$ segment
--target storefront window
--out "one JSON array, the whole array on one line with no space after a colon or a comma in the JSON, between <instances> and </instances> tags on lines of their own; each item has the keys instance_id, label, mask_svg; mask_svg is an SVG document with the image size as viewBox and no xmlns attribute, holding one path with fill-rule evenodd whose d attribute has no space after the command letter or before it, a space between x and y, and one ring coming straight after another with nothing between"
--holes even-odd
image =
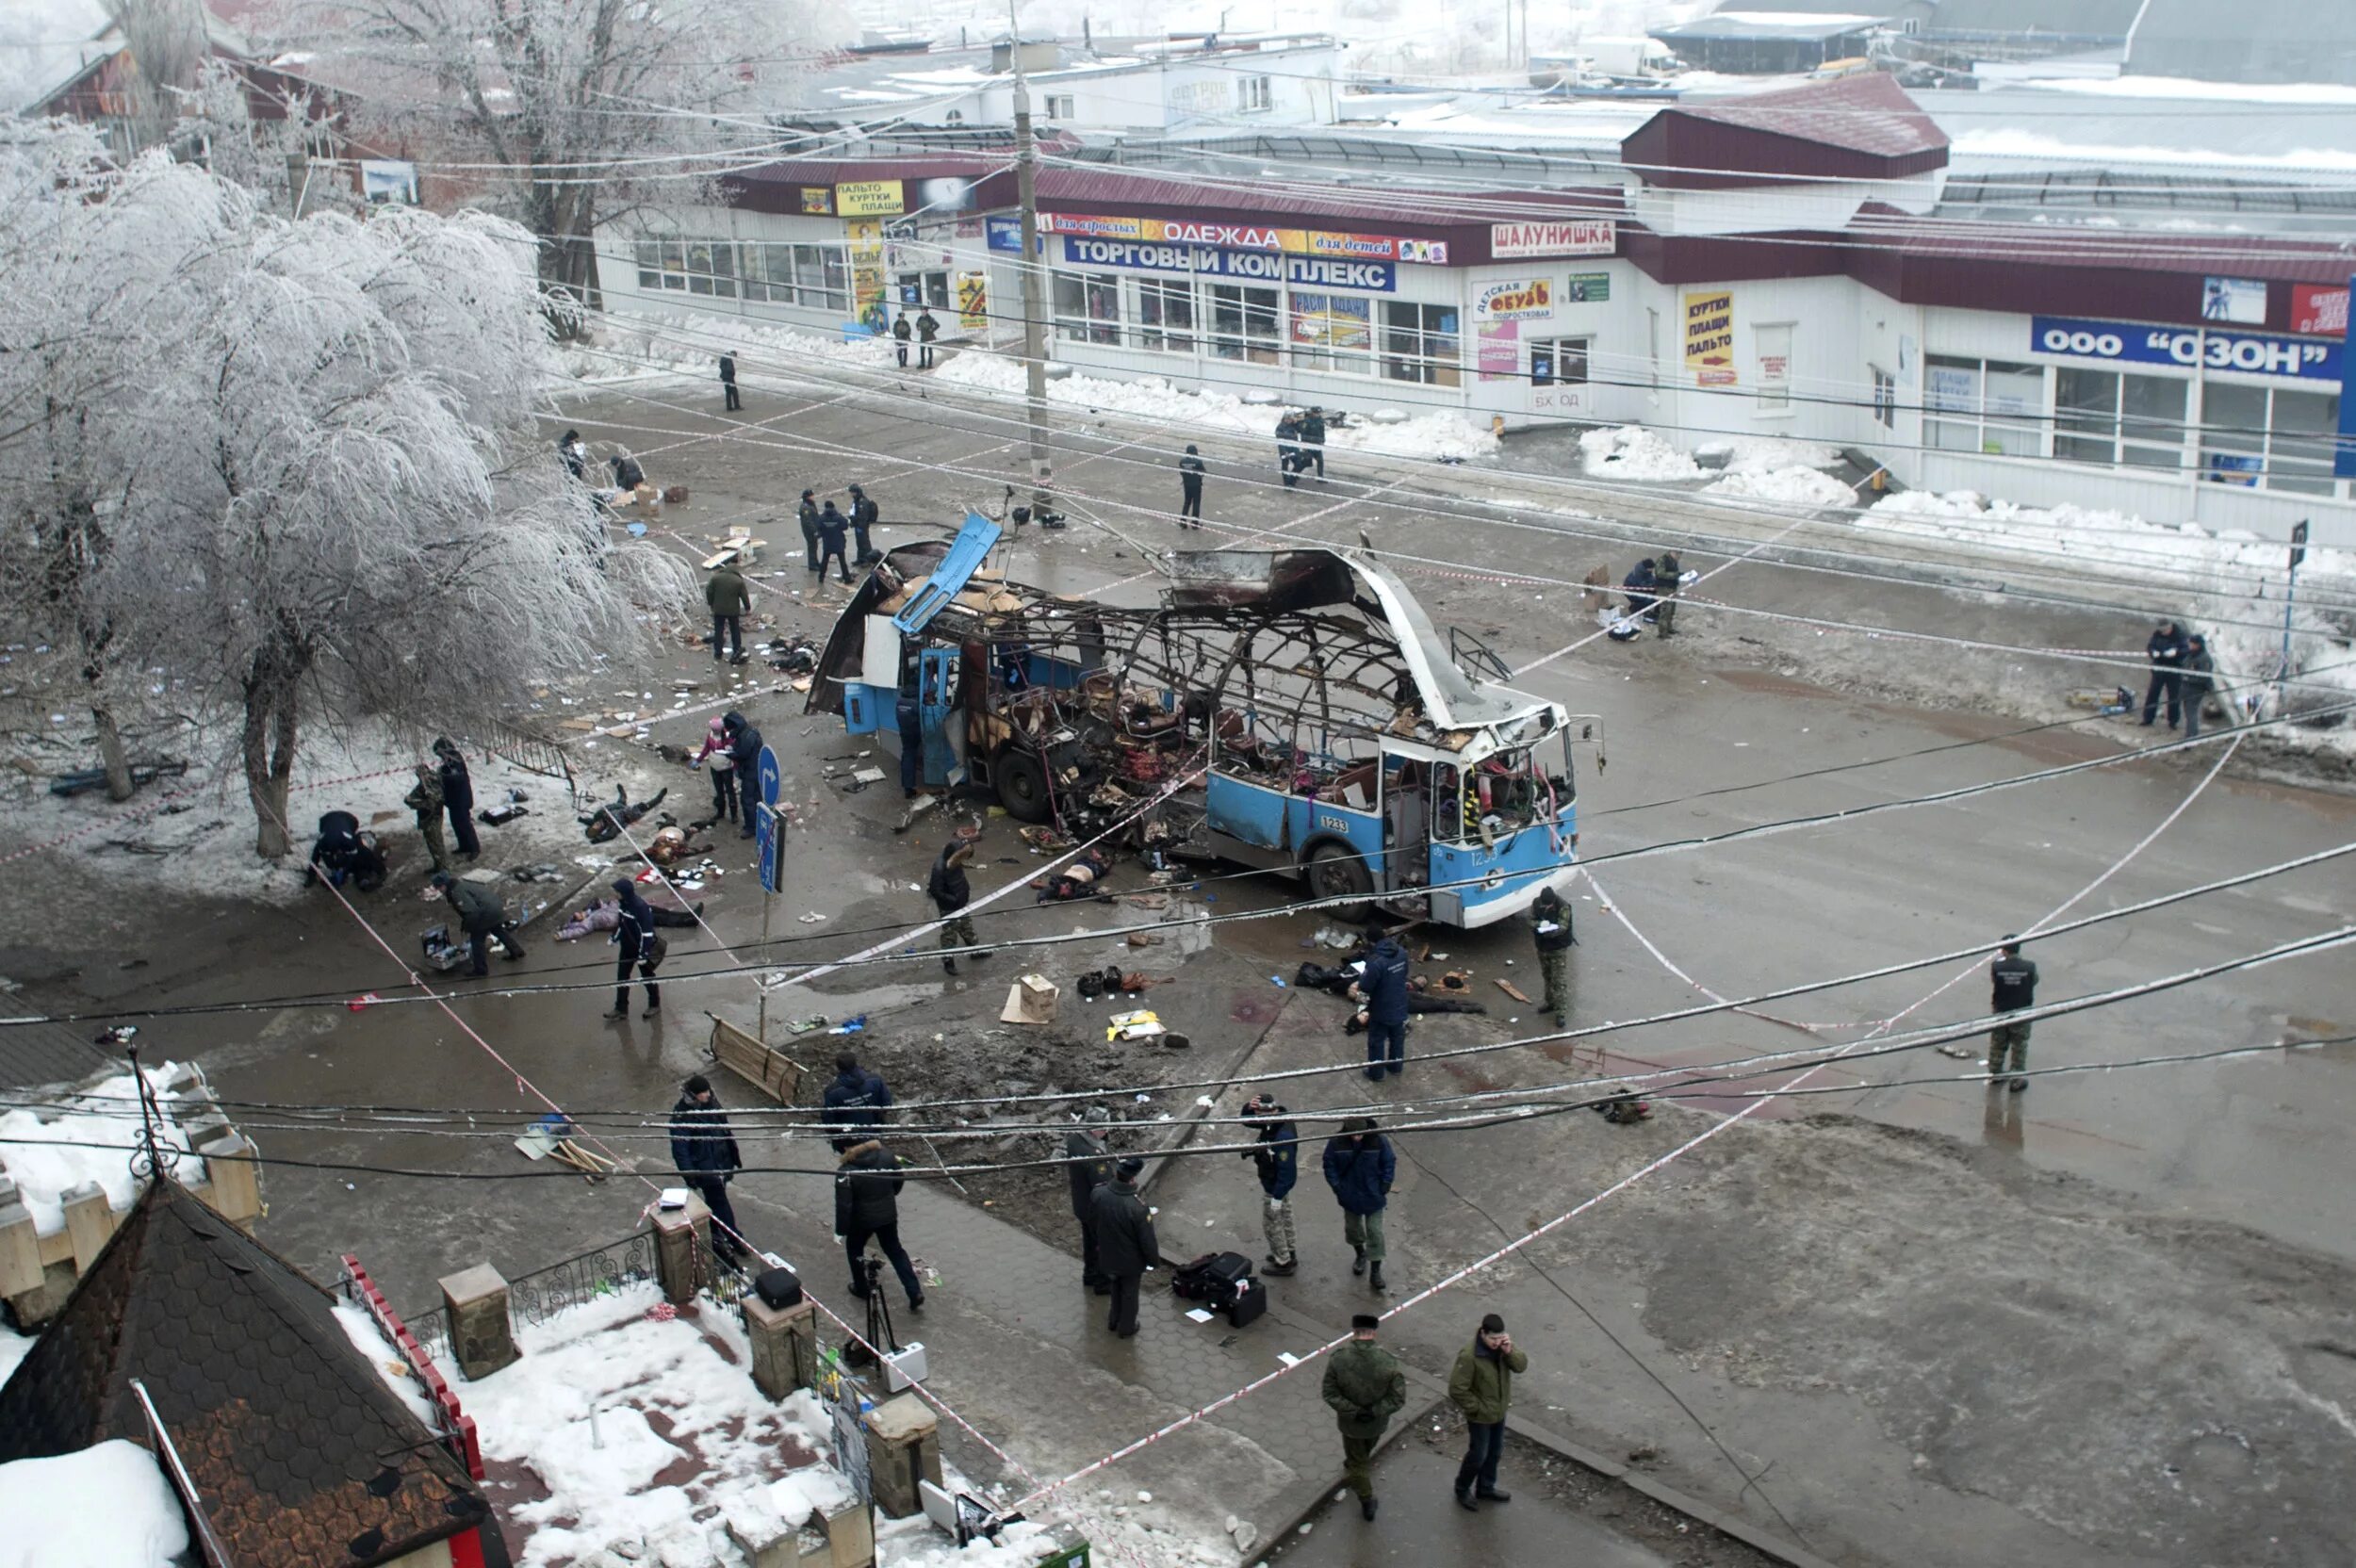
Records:
<instances>
[{"instance_id":1,"label":"storefront window","mask_svg":"<svg viewBox=\"0 0 2356 1568\"><path fill-rule=\"evenodd\" d=\"M1530 385L1584 384L1588 382L1591 338L1582 336L1532 343L1530 350Z\"/></svg>"},{"instance_id":2,"label":"storefront window","mask_svg":"<svg viewBox=\"0 0 2356 1568\"><path fill-rule=\"evenodd\" d=\"M2310 495L2335 494L2331 464L2340 403L2338 394L2283 388L2277 389L2210 382L2203 389L2201 471L2208 482Z\"/></svg>"},{"instance_id":3,"label":"storefront window","mask_svg":"<svg viewBox=\"0 0 2356 1568\"><path fill-rule=\"evenodd\" d=\"M1461 353L1458 309L1454 306L1387 301L1383 304L1384 335L1383 374L1390 379L1452 386L1461 384Z\"/></svg>"},{"instance_id":4,"label":"storefront window","mask_svg":"<svg viewBox=\"0 0 2356 1568\"><path fill-rule=\"evenodd\" d=\"M1119 275L1115 273L1055 273L1053 277L1055 324L1059 334L1073 341L1117 346L1120 339Z\"/></svg>"},{"instance_id":5,"label":"storefront window","mask_svg":"<svg viewBox=\"0 0 2356 1568\"><path fill-rule=\"evenodd\" d=\"M2340 410L2339 394L2277 389L2271 394L2273 402L2266 482L2268 488L2312 495L2333 495L2332 461Z\"/></svg>"},{"instance_id":6,"label":"storefront window","mask_svg":"<svg viewBox=\"0 0 2356 1568\"><path fill-rule=\"evenodd\" d=\"M2121 373L2065 366L2056 369L2054 456L2067 461L2167 469L2181 469L2188 382L2181 379Z\"/></svg>"},{"instance_id":7,"label":"storefront window","mask_svg":"<svg viewBox=\"0 0 2356 1568\"><path fill-rule=\"evenodd\" d=\"M1277 289L1214 284L1210 288L1212 351L1219 358L1268 365L1279 364L1281 342L1279 331L1280 294Z\"/></svg>"},{"instance_id":8,"label":"storefront window","mask_svg":"<svg viewBox=\"0 0 2356 1568\"><path fill-rule=\"evenodd\" d=\"M640 240L635 242L634 248L638 286L641 290L652 291L663 287L662 275L661 243L654 240Z\"/></svg>"},{"instance_id":9,"label":"storefront window","mask_svg":"<svg viewBox=\"0 0 2356 1568\"><path fill-rule=\"evenodd\" d=\"M1197 346L1194 286L1191 281L1144 279L1138 284L1139 345L1148 351L1191 354Z\"/></svg>"},{"instance_id":10,"label":"storefront window","mask_svg":"<svg viewBox=\"0 0 2356 1568\"><path fill-rule=\"evenodd\" d=\"M1291 296L1291 337L1294 364L1300 368L1344 374L1369 375L1372 371L1372 301L1338 294L1295 292Z\"/></svg>"},{"instance_id":11,"label":"storefront window","mask_svg":"<svg viewBox=\"0 0 2356 1568\"><path fill-rule=\"evenodd\" d=\"M1933 355L1926 361L1925 401L1929 416L1925 421L1925 443L1933 449L2016 456L2041 456L2045 371L2041 367Z\"/></svg>"}]
</instances>

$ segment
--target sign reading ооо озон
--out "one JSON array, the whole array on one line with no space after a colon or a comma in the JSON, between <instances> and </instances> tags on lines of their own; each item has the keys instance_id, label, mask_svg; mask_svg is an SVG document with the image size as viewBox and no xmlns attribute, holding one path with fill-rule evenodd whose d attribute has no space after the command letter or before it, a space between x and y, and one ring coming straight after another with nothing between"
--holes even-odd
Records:
<instances>
[{"instance_id":1,"label":"sign reading \u043e\u043e\u043e \u043e\u0437\u043e\u043d","mask_svg":"<svg viewBox=\"0 0 2356 1568\"><path fill-rule=\"evenodd\" d=\"M2341 344L2265 334L2206 328L2176 327L2037 316L2031 322L2030 348L2045 354L2135 364L2166 365L2336 383L2341 379Z\"/></svg>"},{"instance_id":2,"label":"sign reading \u043e\u043e\u043e \u043e\u0437\u043e\u043d","mask_svg":"<svg viewBox=\"0 0 2356 1568\"><path fill-rule=\"evenodd\" d=\"M1107 239L1066 236L1062 240L1065 259L1069 265L1188 272L1211 276L1287 283L1307 287L1381 292L1396 291L1396 266L1391 263L1158 242Z\"/></svg>"}]
</instances>

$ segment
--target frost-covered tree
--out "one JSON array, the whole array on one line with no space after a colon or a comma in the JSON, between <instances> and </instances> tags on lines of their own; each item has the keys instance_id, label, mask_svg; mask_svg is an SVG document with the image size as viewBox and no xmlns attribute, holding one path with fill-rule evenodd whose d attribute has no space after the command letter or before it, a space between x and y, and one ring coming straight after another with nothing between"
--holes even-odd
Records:
<instances>
[{"instance_id":1,"label":"frost-covered tree","mask_svg":"<svg viewBox=\"0 0 2356 1568\"><path fill-rule=\"evenodd\" d=\"M644 545L614 547L530 418L549 364L530 236L487 214L445 220L407 208L290 220L263 209L250 191L157 154L119 171L99 166L86 136L41 129L0 139L0 251L13 284L0 300L0 498L35 560L66 560L72 571L0 575L17 607L58 626L93 625L98 646L166 669L233 724L263 855L287 852L287 792L306 715L377 715L414 728L494 720L519 708L532 680L644 646L643 609L675 609L692 587L682 567ZM41 585L63 576L66 590L44 601Z\"/></svg>"},{"instance_id":2,"label":"frost-covered tree","mask_svg":"<svg viewBox=\"0 0 2356 1568\"><path fill-rule=\"evenodd\" d=\"M745 0L345 0L332 8L281 0L272 28L283 40L369 84L361 115L386 125L413 147L442 149L441 158L490 191L495 208L523 223L539 240L539 275L553 296L593 307L600 304L593 237L597 221L627 210L649 193L684 194L721 166L712 155L783 142L760 127L761 86L787 68L830 4Z\"/></svg>"}]
</instances>

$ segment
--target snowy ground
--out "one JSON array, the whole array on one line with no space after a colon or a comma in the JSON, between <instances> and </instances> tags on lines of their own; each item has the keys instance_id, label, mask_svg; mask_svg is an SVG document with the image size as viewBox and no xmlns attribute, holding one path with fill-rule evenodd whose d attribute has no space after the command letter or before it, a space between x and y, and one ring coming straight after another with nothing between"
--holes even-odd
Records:
<instances>
[{"instance_id":1,"label":"snowy ground","mask_svg":"<svg viewBox=\"0 0 2356 1568\"><path fill-rule=\"evenodd\" d=\"M141 1142L143 1128L133 1077L126 1073L107 1078L62 1100L65 1110L15 1109L0 1113L0 1173L12 1179L40 1235L55 1234L65 1228L60 1195L84 1184L96 1183L105 1192L110 1207L119 1212L130 1206L139 1187L123 1151ZM142 1071L158 1094L165 1120L160 1138L172 1149L188 1150L175 1115L183 1103L200 1103L210 1109L210 1102L160 1092L179 1070L170 1062ZM203 1161L188 1156L176 1172L185 1183L201 1185L205 1179Z\"/></svg>"},{"instance_id":2,"label":"snowy ground","mask_svg":"<svg viewBox=\"0 0 2356 1568\"><path fill-rule=\"evenodd\" d=\"M7 1568L172 1568L189 1544L182 1506L155 1458L143 1446L114 1438L69 1454L0 1463L0 1519L8 1522L5 1541L0 1541L0 1562Z\"/></svg>"},{"instance_id":3,"label":"snowy ground","mask_svg":"<svg viewBox=\"0 0 2356 1568\"><path fill-rule=\"evenodd\" d=\"M1854 489L1823 470L1841 462L1838 449L1826 444L1776 438L1731 437L1699 445L1692 454L1640 425L1589 431L1579 437L1583 471L1594 477L1641 482L1699 482L1716 471L1723 476L1701 487L1703 493L1809 510L1856 505ZM1725 458L1713 467L1706 467L1698 458L1703 453Z\"/></svg>"}]
</instances>

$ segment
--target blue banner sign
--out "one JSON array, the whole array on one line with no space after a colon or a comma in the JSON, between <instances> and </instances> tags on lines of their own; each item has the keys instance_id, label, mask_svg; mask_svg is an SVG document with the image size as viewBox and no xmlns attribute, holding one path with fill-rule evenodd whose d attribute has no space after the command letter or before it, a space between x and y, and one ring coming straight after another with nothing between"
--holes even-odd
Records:
<instances>
[{"instance_id":1,"label":"blue banner sign","mask_svg":"<svg viewBox=\"0 0 2356 1568\"><path fill-rule=\"evenodd\" d=\"M2343 345L2335 341L2209 328L2151 326L2148 324L2037 316L2031 319L2031 350L2046 354L2131 364L2161 365L2338 383L2342 378Z\"/></svg>"},{"instance_id":2,"label":"blue banner sign","mask_svg":"<svg viewBox=\"0 0 2356 1568\"><path fill-rule=\"evenodd\" d=\"M1065 260L1070 265L1184 272L1228 278L1288 283L1301 287L1388 293L1396 289L1396 263L1226 249L1175 243L1097 238L1067 236L1063 240Z\"/></svg>"}]
</instances>

